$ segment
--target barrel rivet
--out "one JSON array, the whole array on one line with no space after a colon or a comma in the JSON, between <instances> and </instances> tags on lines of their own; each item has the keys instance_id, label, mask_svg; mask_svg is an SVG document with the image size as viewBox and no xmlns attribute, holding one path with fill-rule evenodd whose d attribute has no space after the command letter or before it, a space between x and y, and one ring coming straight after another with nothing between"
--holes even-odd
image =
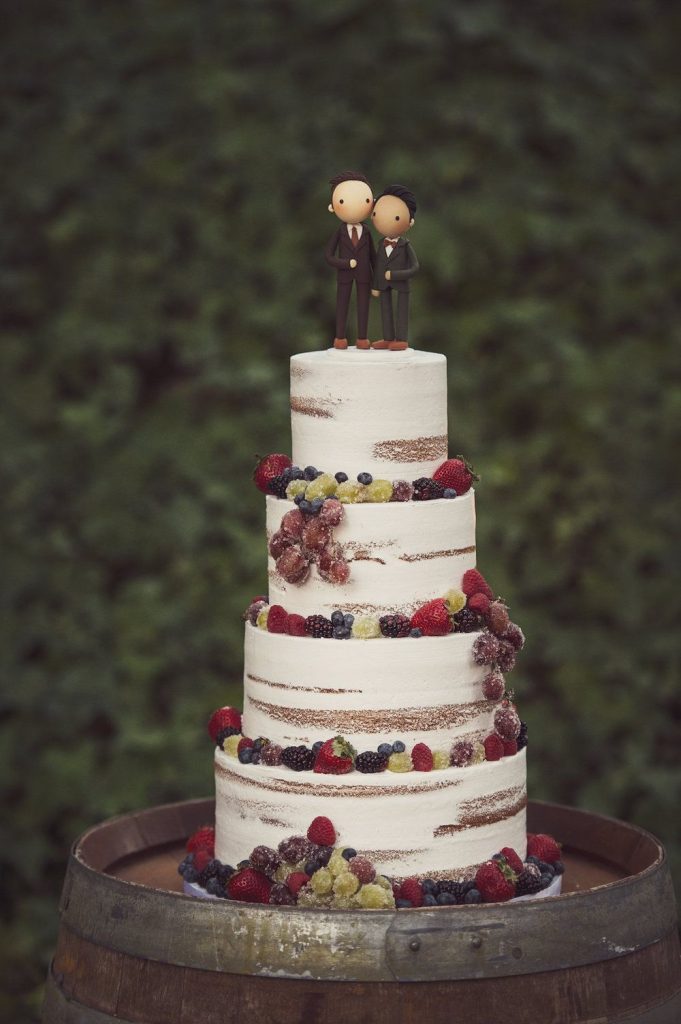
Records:
<instances>
[{"instance_id":1,"label":"barrel rivet","mask_svg":"<svg viewBox=\"0 0 681 1024\"><path fill-rule=\"evenodd\" d=\"M417 952L420 948L421 944L419 938L412 938L409 943L409 947L413 952Z\"/></svg>"},{"instance_id":2,"label":"barrel rivet","mask_svg":"<svg viewBox=\"0 0 681 1024\"><path fill-rule=\"evenodd\" d=\"M482 945L482 938L478 935L474 935L471 939L471 948L476 949L480 949Z\"/></svg>"}]
</instances>

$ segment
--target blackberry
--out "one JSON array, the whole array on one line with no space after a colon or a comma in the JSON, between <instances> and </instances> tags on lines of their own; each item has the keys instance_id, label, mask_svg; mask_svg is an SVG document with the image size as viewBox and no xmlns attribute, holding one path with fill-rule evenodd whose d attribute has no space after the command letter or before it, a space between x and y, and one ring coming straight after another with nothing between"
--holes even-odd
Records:
<instances>
[{"instance_id":1,"label":"blackberry","mask_svg":"<svg viewBox=\"0 0 681 1024\"><path fill-rule=\"evenodd\" d=\"M406 616L398 613L390 615L381 616L379 622L381 633L386 637L399 638L408 636L411 630L411 624L410 619Z\"/></svg>"},{"instance_id":2,"label":"blackberry","mask_svg":"<svg viewBox=\"0 0 681 1024\"><path fill-rule=\"evenodd\" d=\"M226 864L220 864L217 874L217 878L219 879L223 886L225 886L231 876L235 873L235 869L232 865Z\"/></svg>"},{"instance_id":3,"label":"blackberry","mask_svg":"<svg viewBox=\"0 0 681 1024\"><path fill-rule=\"evenodd\" d=\"M278 850L279 855L289 864L295 864L302 860L307 860L313 852L314 846L305 836L292 836L283 840L279 843Z\"/></svg>"},{"instance_id":4,"label":"blackberry","mask_svg":"<svg viewBox=\"0 0 681 1024\"><path fill-rule=\"evenodd\" d=\"M427 878L422 880L421 884L422 890L424 894L437 894L437 882L431 878Z\"/></svg>"},{"instance_id":5,"label":"blackberry","mask_svg":"<svg viewBox=\"0 0 681 1024\"><path fill-rule=\"evenodd\" d=\"M284 906L288 905L291 906L296 904L296 897L289 889L287 885L280 883L273 885L270 892L269 901L270 905Z\"/></svg>"},{"instance_id":6,"label":"blackberry","mask_svg":"<svg viewBox=\"0 0 681 1024\"><path fill-rule=\"evenodd\" d=\"M543 886L541 874L538 868L533 864L526 864L518 877L516 884L516 896L525 895L535 893L541 890Z\"/></svg>"},{"instance_id":7,"label":"blackberry","mask_svg":"<svg viewBox=\"0 0 681 1024\"><path fill-rule=\"evenodd\" d=\"M233 735L237 735L240 733L240 729L232 726L228 726L219 731L216 737L216 745L221 749L223 749L224 740Z\"/></svg>"},{"instance_id":8,"label":"blackberry","mask_svg":"<svg viewBox=\"0 0 681 1024\"><path fill-rule=\"evenodd\" d=\"M437 882L437 896L446 893L453 897L453 902L458 903L463 903L465 895L469 888L467 882L458 881L453 879L445 879Z\"/></svg>"},{"instance_id":9,"label":"blackberry","mask_svg":"<svg viewBox=\"0 0 681 1024\"><path fill-rule=\"evenodd\" d=\"M281 863L281 858L275 849L261 845L253 849L249 858L251 866L255 869L262 872L270 877L272 877Z\"/></svg>"},{"instance_id":10,"label":"blackberry","mask_svg":"<svg viewBox=\"0 0 681 1024\"><path fill-rule=\"evenodd\" d=\"M388 763L388 758L385 754L372 751L365 751L357 756L355 763L355 769L360 772L365 773L375 773L385 771Z\"/></svg>"},{"instance_id":11,"label":"blackberry","mask_svg":"<svg viewBox=\"0 0 681 1024\"><path fill-rule=\"evenodd\" d=\"M290 481L285 473L283 473L270 479L268 483L268 492L280 498L286 498L286 489Z\"/></svg>"},{"instance_id":12,"label":"blackberry","mask_svg":"<svg viewBox=\"0 0 681 1024\"><path fill-rule=\"evenodd\" d=\"M208 894L221 898L226 898L226 892L224 886L218 877L216 876L209 879L205 887Z\"/></svg>"},{"instance_id":13,"label":"blackberry","mask_svg":"<svg viewBox=\"0 0 681 1024\"><path fill-rule=\"evenodd\" d=\"M210 879L216 877L218 873L220 865L220 862L213 858L199 874L198 877L199 884L205 889L209 880Z\"/></svg>"},{"instance_id":14,"label":"blackberry","mask_svg":"<svg viewBox=\"0 0 681 1024\"><path fill-rule=\"evenodd\" d=\"M281 756L282 763L294 771L308 771L312 769L315 760L315 756L310 749L303 745L298 746L290 746L283 749Z\"/></svg>"},{"instance_id":15,"label":"blackberry","mask_svg":"<svg viewBox=\"0 0 681 1024\"><path fill-rule=\"evenodd\" d=\"M306 618L305 623L305 629L306 633L314 638L332 638L334 626L330 620L321 615L311 615Z\"/></svg>"},{"instance_id":16,"label":"blackberry","mask_svg":"<svg viewBox=\"0 0 681 1024\"><path fill-rule=\"evenodd\" d=\"M482 622L480 616L471 609L465 607L453 616L454 628L455 632L468 633L475 632L481 630Z\"/></svg>"},{"instance_id":17,"label":"blackberry","mask_svg":"<svg viewBox=\"0 0 681 1024\"><path fill-rule=\"evenodd\" d=\"M527 731L527 724L521 720L520 732L517 738L517 746L518 750L525 748L527 745L528 740Z\"/></svg>"},{"instance_id":18,"label":"blackberry","mask_svg":"<svg viewBox=\"0 0 681 1024\"><path fill-rule=\"evenodd\" d=\"M418 501L438 499L443 497L444 491L444 487L436 480L424 477L413 481L413 499Z\"/></svg>"},{"instance_id":19,"label":"blackberry","mask_svg":"<svg viewBox=\"0 0 681 1024\"><path fill-rule=\"evenodd\" d=\"M260 757L262 763L269 766L276 766L281 763L282 747L277 744L269 743L261 750Z\"/></svg>"}]
</instances>

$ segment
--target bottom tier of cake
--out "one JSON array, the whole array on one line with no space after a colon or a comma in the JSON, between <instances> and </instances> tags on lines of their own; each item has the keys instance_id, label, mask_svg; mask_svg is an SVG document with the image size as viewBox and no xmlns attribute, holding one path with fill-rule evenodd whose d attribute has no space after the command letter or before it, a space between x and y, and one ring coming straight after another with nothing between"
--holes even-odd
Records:
<instances>
[{"instance_id":1,"label":"bottom tier of cake","mask_svg":"<svg viewBox=\"0 0 681 1024\"><path fill-rule=\"evenodd\" d=\"M331 818L341 843L368 855L380 872L398 879L410 876L438 878L472 877L478 865L504 847L511 847L524 859L526 851L526 749L497 761L427 772L331 775L292 771L285 767L244 764L216 748L215 759L216 803L215 856L223 863L235 865L247 857L255 846L264 845L276 848L281 840L293 835L304 835L311 821L320 814Z\"/></svg>"}]
</instances>

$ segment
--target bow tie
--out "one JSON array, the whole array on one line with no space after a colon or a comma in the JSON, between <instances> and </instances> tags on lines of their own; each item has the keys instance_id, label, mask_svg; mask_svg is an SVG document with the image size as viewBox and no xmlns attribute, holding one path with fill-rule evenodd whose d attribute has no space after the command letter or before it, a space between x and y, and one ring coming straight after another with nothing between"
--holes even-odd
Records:
<instances>
[{"instance_id":1,"label":"bow tie","mask_svg":"<svg viewBox=\"0 0 681 1024\"><path fill-rule=\"evenodd\" d=\"M384 238L384 248L392 247L394 248L397 244L399 239L394 239Z\"/></svg>"}]
</instances>

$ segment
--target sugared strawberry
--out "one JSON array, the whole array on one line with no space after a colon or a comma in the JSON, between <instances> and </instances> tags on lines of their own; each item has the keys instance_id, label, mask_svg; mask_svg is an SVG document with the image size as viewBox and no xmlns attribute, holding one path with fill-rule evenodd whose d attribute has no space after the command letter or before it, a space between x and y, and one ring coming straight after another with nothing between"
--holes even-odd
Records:
<instances>
[{"instance_id":1,"label":"sugared strawberry","mask_svg":"<svg viewBox=\"0 0 681 1024\"><path fill-rule=\"evenodd\" d=\"M255 484L262 493L269 494L269 482L283 472L292 465L291 459L287 455L281 454L271 454L258 461L253 473L253 479Z\"/></svg>"},{"instance_id":2,"label":"sugared strawberry","mask_svg":"<svg viewBox=\"0 0 681 1024\"><path fill-rule=\"evenodd\" d=\"M296 613L290 613L288 616L288 631L291 636L306 636L305 619L303 616Z\"/></svg>"},{"instance_id":3,"label":"sugared strawberry","mask_svg":"<svg viewBox=\"0 0 681 1024\"><path fill-rule=\"evenodd\" d=\"M503 752L503 757L515 755L518 751L518 745L517 740L503 740L504 754Z\"/></svg>"},{"instance_id":4,"label":"sugared strawberry","mask_svg":"<svg viewBox=\"0 0 681 1024\"><path fill-rule=\"evenodd\" d=\"M441 598L430 601L422 606L412 615L411 622L412 628L419 628L424 636L439 636L449 634L452 630L452 621L445 601Z\"/></svg>"},{"instance_id":5,"label":"sugared strawberry","mask_svg":"<svg viewBox=\"0 0 681 1024\"><path fill-rule=\"evenodd\" d=\"M515 894L515 888L512 869L493 860L485 863L478 868L475 878L475 886L481 894L485 903L509 901Z\"/></svg>"},{"instance_id":6,"label":"sugared strawberry","mask_svg":"<svg viewBox=\"0 0 681 1024\"><path fill-rule=\"evenodd\" d=\"M267 622L267 631L274 633L287 633L289 616L285 609L279 605L270 606Z\"/></svg>"},{"instance_id":7,"label":"sugared strawberry","mask_svg":"<svg viewBox=\"0 0 681 1024\"><path fill-rule=\"evenodd\" d=\"M400 884L400 898L409 900L414 908L422 906L423 900L423 893L420 881L416 878L407 878Z\"/></svg>"},{"instance_id":8,"label":"sugared strawberry","mask_svg":"<svg viewBox=\"0 0 681 1024\"><path fill-rule=\"evenodd\" d=\"M213 827L207 826L203 826L196 831L188 840L186 846L187 852L193 853L201 849L207 849L213 856L215 841L215 831Z\"/></svg>"},{"instance_id":9,"label":"sugared strawberry","mask_svg":"<svg viewBox=\"0 0 681 1024\"><path fill-rule=\"evenodd\" d=\"M311 823L307 831L307 838L312 842L320 846L334 846L336 842L337 838L336 830L328 817L318 816Z\"/></svg>"},{"instance_id":10,"label":"sugared strawberry","mask_svg":"<svg viewBox=\"0 0 681 1024\"><path fill-rule=\"evenodd\" d=\"M353 770L356 752L352 745L341 736L337 736L324 742L317 754L313 769L315 773L332 774L344 774Z\"/></svg>"},{"instance_id":11,"label":"sugared strawberry","mask_svg":"<svg viewBox=\"0 0 681 1024\"><path fill-rule=\"evenodd\" d=\"M229 727L236 728L240 733L241 729L241 712L234 708L229 706L225 706L216 710L212 715L208 723L208 732L213 742L217 742L217 737L220 731Z\"/></svg>"},{"instance_id":12,"label":"sugared strawberry","mask_svg":"<svg viewBox=\"0 0 681 1024\"><path fill-rule=\"evenodd\" d=\"M485 593L477 592L469 597L467 604L470 609L479 614L484 615L487 613L490 607L490 599Z\"/></svg>"},{"instance_id":13,"label":"sugared strawberry","mask_svg":"<svg viewBox=\"0 0 681 1024\"><path fill-rule=\"evenodd\" d=\"M424 743L418 743L412 748L411 755L413 767L415 771L428 772L433 769L433 754L430 748Z\"/></svg>"},{"instance_id":14,"label":"sugared strawberry","mask_svg":"<svg viewBox=\"0 0 681 1024\"><path fill-rule=\"evenodd\" d=\"M561 850L559 845L554 838L546 834L539 834L533 835L528 835L527 852L527 856L533 856L548 863L553 863L561 859Z\"/></svg>"},{"instance_id":15,"label":"sugared strawberry","mask_svg":"<svg viewBox=\"0 0 681 1024\"><path fill-rule=\"evenodd\" d=\"M276 570L286 582L293 584L302 584L308 577L310 570L309 561L298 546L290 546L284 550L282 554L276 559Z\"/></svg>"},{"instance_id":16,"label":"sugared strawberry","mask_svg":"<svg viewBox=\"0 0 681 1024\"><path fill-rule=\"evenodd\" d=\"M505 858L507 862L514 872L518 875L522 872L524 865L521 859L515 850L509 847L503 847L500 852Z\"/></svg>"},{"instance_id":17,"label":"sugared strawberry","mask_svg":"<svg viewBox=\"0 0 681 1024\"><path fill-rule=\"evenodd\" d=\"M519 717L515 708L509 700L503 700L495 712L494 719L494 725L496 733L504 740L517 740L519 735L521 726Z\"/></svg>"},{"instance_id":18,"label":"sugared strawberry","mask_svg":"<svg viewBox=\"0 0 681 1024\"><path fill-rule=\"evenodd\" d=\"M246 736L242 736L237 746L237 755L244 749L248 747L250 748L254 746L254 740Z\"/></svg>"},{"instance_id":19,"label":"sugared strawberry","mask_svg":"<svg viewBox=\"0 0 681 1024\"><path fill-rule=\"evenodd\" d=\"M470 489L472 482L479 479L470 465L461 455L457 457L449 459L439 467L433 474L433 479L440 483L444 488L453 488L459 496L465 493Z\"/></svg>"},{"instance_id":20,"label":"sugared strawberry","mask_svg":"<svg viewBox=\"0 0 681 1024\"><path fill-rule=\"evenodd\" d=\"M298 507L287 512L283 517L280 524L280 532L286 536L296 540L301 539L305 523L305 517Z\"/></svg>"},{"instance_id":21,"label":"sugared strawberry","mask_svg":"<svg viewBox=\"0 0 681 1024\"><path fill-rule=\"evenodd\" d=\"M310 878L305 872L300 871L296 872L292 872L286 879L286 883L291 892L295 895L297 895L300 889L305 885L306 885Z\"/></svg>"},{"instance_id":22,"label":"sugared strawberry","mask_svg":"<svg viewBox=\"0 0 681 1024\"><path fill-rule=\"evenodd\" d=\"M272 885L272 881L262 872L250 868L246 868L231 876L227 885L229 898L244 902L268 904Z\"/></svg>"},{"instance_id":23,"label":"sugared strawberry","mask_svg":"<svg viewBox=\"0 0 681 1024\"><path fill-rule=\"evenodd\" d=\"M214 851L204 848L199 848L194 852L193 859L193 868L200 874L212 859L214 859Z\"/></svg>"},{"instance_id":24,"label":"sugared strawberry","mask_svg":"<svg viewBox=\"0 0 681 1024\"><path fill-rule=\"evenodd\" d=\"M482 593L486 595L490 601L493 599L493 592L480 572L476 569L470 569L464 573L461 588L468 598L477 593Z\"/></svg>"},{"instance_id":25,"label":"sugared strawberry","mask_svg":"<svg viewBox=\"0 0 681 1024\"><path fill-rule=\"evenodd\" d=\"M485 757L487 761L499 761L504 755L504 749L503 740L495 733L488 735L483 741L483 745L485 750Z\"/></svg>"}]
</instances>

